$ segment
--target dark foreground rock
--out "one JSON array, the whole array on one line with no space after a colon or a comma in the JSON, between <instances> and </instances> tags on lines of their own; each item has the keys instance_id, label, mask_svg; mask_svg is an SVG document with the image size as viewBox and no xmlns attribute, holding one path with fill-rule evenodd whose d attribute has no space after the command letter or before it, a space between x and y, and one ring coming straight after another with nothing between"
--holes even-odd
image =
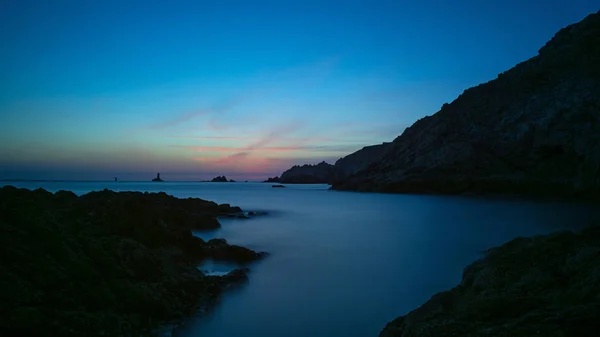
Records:
<instances>
[{"instance_id":1,"label":"dark foreground rock","mask_svg":"<svg viewBox=\"0 0 600 337\"><path fill-rule=\"evenodd\" d=\"M600 194L600 82L600 12L590 15L580 22L562 29L539 51L538 55L502 73L495 79L467 90L451 103L443 105L440 111L417 121L385 148L380 158L347 178L333 184L333 188L341 190L372 191L395 193L445 193L510 194L583 198L598 198Z\"/></svg>"},{"instance_id":2,"label":"dark foreground rock","mask_svg":"<svg viewBox=\"0 0 600 337\"><path fill-rule=\"evenodd\" d=\"M206 276L195 267L204 259L226 260L244 264L264 256L243 247L229 245L223 240L206 242L192 235L190 228L210 228L219 225L215 218L222 213L238 209L198 199L178 199L165 194L103 191L90 193L79 197L70 192L61 191L53 194L41 189L31 191L9 187L0 188L0 306L0 336L135 336L148 334L158 325L179 319L193 312L200 306L208 306L217 299L222 289L230 283L245 280L246 270L238 270L224 277Z\"/></svg>"},{"instance_id":3,"label":"dark foreground rock","mask_svg":"<svg viewBox=\"0 0 600 337\"><path fill-rule=\"evenodd\" d=\"M451 290L437 294L419 308L389 323L380 333L380 337L463 336L504 336L508 337L531 336L583 336L597 336L600 329L600 227L594 227L577 234L570 232L563 232L531 238L517 238L500 247L489 250L484 258L472 264L465 269L460 285Z\"/></svg>"}]
</instances>

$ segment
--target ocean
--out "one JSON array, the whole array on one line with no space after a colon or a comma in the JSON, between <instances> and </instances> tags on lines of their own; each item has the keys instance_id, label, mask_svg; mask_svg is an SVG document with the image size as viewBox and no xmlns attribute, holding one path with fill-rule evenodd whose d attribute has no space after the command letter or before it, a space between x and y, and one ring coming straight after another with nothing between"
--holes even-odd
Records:
<instances>
[{"instance_id":1,"label":"ocean","mask_svg":"<svg viewBox=\"0 0 600 337\"><path fill-rule=\"evenodd\" d=\"M587 204L529 201L512 199L454 196L399 195L330 191L327 185L289 185L285 188L273 188L268 183L203 183L183 182L143 183L113 182L11 182L6 184L32 189L41 187L50 191L69 190L79 194L106 188L117 191L163 191L177 197L195 197L238 206L247 211L264 211L269 214L248 219L221 219L222 228L209 232L195 232L202 238L224 238L231 243L270 253L267 258L250 266L249 282L226 293L212 311L191 317L175 331L175 336L237 337L376 336L387 322L418 307L436 293L459 284L464 267L482 255L485 250L519 236L532 236L565 229L578 230L600 219L600 212ZM207 262L199 268L216 273L224 273L236 266Z\"/></svg>"}]
</instances>

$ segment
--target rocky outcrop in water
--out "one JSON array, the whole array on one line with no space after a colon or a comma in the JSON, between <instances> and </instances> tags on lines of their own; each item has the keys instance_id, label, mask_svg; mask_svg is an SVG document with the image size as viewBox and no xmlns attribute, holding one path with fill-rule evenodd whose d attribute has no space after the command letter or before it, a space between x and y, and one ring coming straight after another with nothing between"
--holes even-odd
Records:
<instances>
[{"instance_id":1,"label":"rocky outcrop in water","mask_svg":"<svg viewBox=\"0 0 600 337\"><path fill-rule=\"evenodd\" d=\"M159 174L158 172L156 177L152 179L152 182L163 182L163 181L160 177L160 172ZM117 181L117 178L115 178L115 181Z\"/></svg>"},{"instance_id":2,"label":"rocky outcrop in water","mask_svg":"<svg viewBox=\"0 0 600 337\"><path fill-rule=\"evenodd\" d=\"M421 119L408 128L392 143L379 160L348 178L334 184L333 189L409 193L480 193L523 194L541 196L597 197L600 193L600 92L600 12L590 15L580 22L562 29L540 50L538 55L501 74L495 79L467 90L450 104L444 104L436 114Z\"/></svg>"},{"instance_id":3,"label":"rocky outcrop in water","mask_svg":"<svg viewBox=\"0 0 600 337\"><path fill-rule=\"evenodd\" d=\"M390 322L378 336L384 337L459 336L469 337L473 336L545 336L552 337L567 336L590 337L597 336L600 326L600 227L594 227L577 234L570 232L563 232L531 238L517 238L500 247L489 250L485 257L465 268L461 284L451 290L437 294L419 308Z\"/></svg>"},{"instance_id":4,"label":"rocky outcrop in water","mask_svg":"<svg viewBox=\"0 0 600 337\"><path fill-rule=\"evenodd\" d=\"M282 173L279 182L291 184L330 184L334 178L334 166L325 162L320 163L315 165L301 165L303 166L296 165Z\"/></svg>"},{"instance_id":5,"label":"rocky outcrop in water","mask_svg":"<svg viewBox=\"0 0 600 337\"><path fill-rule=\"evenodd\" d=\"M229 180L224 176L218 176L214 178L210 181L213 182L229 182Z\"/></svg>"},{"instance_id":6,"label":"rocky outcrop in water","mask_svg":"<svg viewBox=\"0 0 600 337\"><path fill-rule=\"evenodd\" d=\"M205 241L192 235L191 228L206 229L218 227L217 215L239 213L239 208L198 199L178 199L163 193L113 192L107 190L89 193L80 197L70 192L60 191L53 194L41 189L33 191L8 187L0 188L0 296L0 336L133 336L146 335L160 324L181 318L195 311L200 306L208 306L217 299L222 289L231 282L245 279L245 269L223 277L206 276L195 267L205 259L234 261L243 264L260 258L264 255L242 247L229 245L225 240Z\"/></svg>"},{"instance_id":7,"label":"rocky outcrop in water","mask_svg":"<svg viewBox=\"0 0 600 337\"><path fill-rule=\"evenodd\" d=\"M280 182L280 178L277 176L275 177L270 177L264 181L262 182L267 183L278 183Z\"/></svg>"}]
</instances>

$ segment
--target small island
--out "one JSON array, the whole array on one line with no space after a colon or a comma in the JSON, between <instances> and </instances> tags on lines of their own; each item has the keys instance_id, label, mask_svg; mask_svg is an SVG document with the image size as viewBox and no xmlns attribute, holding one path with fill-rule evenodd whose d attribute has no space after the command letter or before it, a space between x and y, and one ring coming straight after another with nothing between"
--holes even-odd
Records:
<instances>
[{"instance_id":1,"label":"small island","mask_svg":"<svg viewBox=\"0 0 600 337\"><path fill-rule=\"evenodd\" d=\"M163 181L160 177L160 173L157 173L157 174L156 178L152 179L152 182L163 182Z\"/></svg>"},{"instance_id":2,"label":"small island","mask_svg":"<svg viewBox=\"0 0 600 337\"><path fill-rule=\"evenodd\" d=\"M230 180L227 179L226 176L222 175L224 176L218 176L212 179L210 182L236 182L236 181L232 179Z\"/></svg>"}]
</instances>

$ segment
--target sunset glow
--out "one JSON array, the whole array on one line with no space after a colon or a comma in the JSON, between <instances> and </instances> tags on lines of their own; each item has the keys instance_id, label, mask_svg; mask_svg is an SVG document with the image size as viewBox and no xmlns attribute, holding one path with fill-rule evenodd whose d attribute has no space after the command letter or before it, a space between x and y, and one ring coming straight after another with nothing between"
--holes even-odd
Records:
<instances>
[{"instance_id":1,"label":"sunset glow","mask_svg":"<svg viewBox=\"0 0 600 337\"><path fill-rule=\"evenodd\" d=\"M278 175L291 165L334 161L363 147L392 140L417 119L435 113L442 104L453 100L466 88L484 82L518 62L531 57L556 30L596 8L592 1L575 1L558 15L521 2L509 1L493 7L477 2L458 4L407 3L402 1L360 2L315 1L281 2L167 2L153 3L105 1L8 1L0 3L0 29L3 43L0 66L0 179L111 179L115 176L133 180L149 180L159 171L166 180L200 180L223 174L236 180L257 179ZM512 20L511 28L507 32L505 18Z\"/></svg>"}]
</instances>

